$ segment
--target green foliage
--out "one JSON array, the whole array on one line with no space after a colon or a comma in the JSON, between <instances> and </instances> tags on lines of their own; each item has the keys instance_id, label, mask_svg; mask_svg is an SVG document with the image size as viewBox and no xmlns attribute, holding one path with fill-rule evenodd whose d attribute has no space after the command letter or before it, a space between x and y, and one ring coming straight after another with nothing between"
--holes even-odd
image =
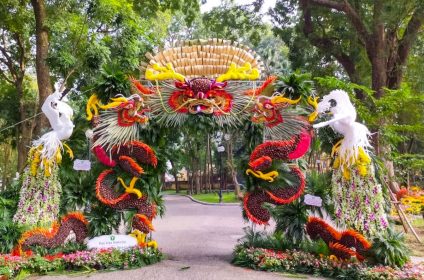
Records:
<instances>
[{"instance_id":1,"label":"green foliage","mask_svg":"<svg viewBox=\"0 0 424 280\"><path fill-rule=\"evenodd\" d=\"M5 83L4 81L0 80L0 104L2 104L0 108L0 129L11 125L19 121L19 104L16 102L17 96L16 90L10 85ZM0 143L13 136L15 132L12 128L1 132L0 137Z\"/></svg>"},{"instance_id":2,"label":"green foliage","mask_svg":"<svg viewBox=\"0 0 424 280\"><path fill-rule=\"evenodd\" d=\"M333 197L331 191L331 172L324 173L320 173L315 170L311 170L307 173L306 180L306 189L305 193L313 195L318 196L322 199L322 203L323 207L314 207L313 210L316 210L323 218L329 213L332 217L334 213L334 208ZM322 212L324 208L325 212Z\"/></svg>"},{"instance_id":3,"label":"green foliage","mask_svg":"<svg viewBox=\"0 0 424 280\"><path fill-rule=\"evenodd\" d=\"M137 0L133 2L135 10L141 15L150 16L155 14L158 10L163 11L169 10L172 12L179 12L177 11L183 12L185 21L187 25L191 25L199 13L200 7L200 2L206 2L203 0L202 1L196 0L146 0L148 1L142 0Z\"/></svg>"},{"instance_id":4,"label":"green foliage","mask_svg":"<svg viewBox=\"0 0 424 280\"><path fill-rule=\"evenodd\" d=\"M266 30L266 28L262 21L262 17L257 13L253 5L236 5L232 2L223 2L220 6L213 8L211 11L204 13L202 17L204 32L208 38L218 38L236 41L240 40L244 43L250 45L257 46L261 40L262 33Z\"/></svg>"},{"instance_id":5,"label":"green foliage","mask_svg":"<svg viewBox=\"0 0 424 280\"><path fill-rule=\"evenodd\" d=\"M396 232L393 228L388 228L386 231L376 236L372 241L372 247L369 253L376 262L380 264L387 265L395 267L403 267L409 260L409 250L405 243L405 235L401 232Z\"/></svg>"},{"instance_id":6,"label":"green foliage","mask_svg":"<svg viewBox=\"0 0 424 280\"><path fill-rule=\"evenodd\" d=\"M285 250L289 248L292 248L292 244L290 240L286 239L284 235L280 232L275 232L273 235L265 231L256 231L251 227L246 227L242 230L244 230L244 236L240 239L238 244L246 248L252 248L250 247L259 248L278 250L276 251Z\"/></svg>"},{"instance_id":7,"label":"green foliage","mask_svg":"<svg viewBox=\"0 0 424 280\"><path fill-rule=\"evenodd\" d=\"M306 239L300 244L299 248L303 251L317 255L330 256L331 252L327 244L321 239L320 239L316 241L311 241Z\"/></svg>"},{"instance_id":8,"label":"green foliage","mask_svg":"<svg viewBox=\"0 0 424 280\"><path fill-rule=\"evenodd\" d=\"M43 275L49 273L60 273L66 270L67 273L72 272L91 272L95 270L110 270L134 268L138 268L159 262L163 259L162 253L156 249L150 248L143 248L136 247L123 251L116 249L112 249L84 251L80 251L76 254L72 253L61 255L48 255L44 257L37 255L27 258L22 258L18 257L10 259L0 256L0 275L6 275L12 278L23 279L32 274L38 274Z\"/></svg>"},{"instance_id":9,"label":"green foliage","mask_svg":"<svg viewBox=\"0 0 424 280\"><path fill-rule=\"evenodd\" d=\"M274 219L276 223L275 231L284 233L286 239L296 245L300 244L306 237L305 229L305 225L308 219L308 215L307 206L300 200L299 200L286 205L277 206L271 209L271 214Z\"/></svg>"},{"instance_id":10,"label":"green foliage","mask_svg":"<svg viewBox=\"0 0 424 280\"><path fill-rule=\"evenodd\" d=\"M105 65L100 69L99 76L94 86L96 90L103 103L107 103L111 97L113 97L118 94L121 94L125 96L129 94L130 88L130 83L127 76L123 71L119 65L115 64L109 64Z\"/></svg>"},{"instance_id":11,"label":"green foliage","mask_svg":"<svg viewBox=\"0 0 424 280\"><path fill-rule=\"evenodd\" d=\"M275 37L271 32L272 31L268 30L260 34L261 39L258 44L254 49L258 54L264 63L265 69L267 75L286 75L290 72L291 68L290 63L288 59L289 51L288 47L285 44L279 37ZM269 29L268 25L266 29Z\"/></svg>"},{"instance_id":12,"label":"green foliage","mask_svg":"<svg viewBox=\"0 0 424 280\"><path fill-rule=\"evenodd\" d=\"M55 248L48 248L41 246L35 245L37 246L31 246L31 250L34 254L39 256L54 255L64 253L62 254L67 254L72 253L78 251L82 251L87 249L87 246L84 244L73 242L68 242L64 244Z\"/></svg>"},{"instance_id":13,"label":"green foliage","mask_svg":"<svg viewBox=\"0 0 424 280\"><path fill-rule=\"evenodd\" d=\"M0 244L0 253L6 254L11 252L13 248L14 247L24 231L24 228L11 220L12 219L7 219L0 221L0 237L1 235Z\"/></svg>"},{"instance_id":14,"label":"green foliage","mask_svg":"<svg viewBox=\"0 0 424 280\"><path fill-rule=\"evenodd\" d=\"M20 181L18 180L12 183L11 185L6 188L6 191L0 192L0 253L10 253L13 248L16 244L21 235L25 229L25 228L12 221L14 215L16 211L19 198L19 193Z\"/></svg>"},{"instance_id":15,"label":"green foliage","mask_svg":"<svg viewBox=\"0 0 424 280\"><path fill-rule=\"evenodd\" d=\"M117 230L119 228L120 218L120 213L113 209L98 202L91 206L91 211L86 214L86 216L90 224L89 229L89 236L93 237L95 236L111 234L113 229Z\"/></svg>"},{"instance_id":16,"label":"green foliage","mask_svg":"<svg viewBox=\"0 0 424 280\"><path fill-rule=\"evenodd\" d=\"M278 272L310 274L315 276L319 276L337 279L370 280L374 280L385 279L389 280L402 279L420 279L424 268L422 264L410 265L406 268L402 269L393 269L392 267L382 266L374 267L366 263L339 261L335 261L325 256L321 257L310 253L296 250L277 251L259 248L248 248L241 246L237 246L233 253L233 264L244 267L248 267L257 270L261 270Z\"/></svg>"},{"instance_id":17,"label":"green foliage","mask_svg":"<svg viewBox=\"0 0 424 280\"><path fill-rule=\"evenodd\" d=\"M284 93L286 97L290 97L292 99L296 99L300 97L305 100L310 96L314 89L314 85L311 79L311 74L307 73L301 73L297 71L286 76L280 77L277 81L276 86L278 92Z\"/></svg>"}]
</instances>

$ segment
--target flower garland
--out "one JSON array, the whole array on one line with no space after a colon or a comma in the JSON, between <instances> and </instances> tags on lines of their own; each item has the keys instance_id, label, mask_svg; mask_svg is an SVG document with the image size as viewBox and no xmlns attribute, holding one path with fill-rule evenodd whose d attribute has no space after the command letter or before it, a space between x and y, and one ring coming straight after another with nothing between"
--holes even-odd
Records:
<instances>
[{"instance_id":1,"label":"flower garland","mask_svg":"<svg viewBox=\"0 0 424 280\"><path fill-rule=\"evenodd\" d=\"M346 179L343 170L339 168L334 170L332 178L332 194L335 200L335 214L337 218L337 222L340 227L348 228L352 228L368 236L372 236L381 231L381 229L387 229L388 223L383 206L384 202L381 186L376 180L372 172L364 176L360 174L360 171L353 169L350 172L350 178Z\"/></svg>"},{"instance_id":2,"label":"flower garland","mask_svg":"<svg viewBox=\"0 0 424 280\"><path fill-rule=\"evenodd\" d=\"M365 262L360 263L341 260L333 255L327 256L322 255L318 256L307 252L293 250L277 251L269 249L257 248L247 248L239 246L235 248L233 262L235 265L247 267L258 270L283 272L312 274L315 276L320 276L341 279L350 279L373 280L381 279L392 280L424 280L424 262L417 264L409 263L400 269L387 266L372 266Z\"/></svg>"},{"instance_id":3,"label":"flower garland","mask_svg":"<svg viewBox=\"0 0 424 280\"><path fill-rule=\"evenodd\" d=\"M116 249L105 249L86 251L77 251L69 254L57 253L59 254L40 256L32 255L22 256L0 255L0 278L4 275L10 278L18 276L21 271L26 271L32 273L39 273L44 274L53 271L63 272L63 268L69 271L113 269L125 269L142 267L149 264L153 264L163 259L161 252L155 248L147 247L143 248L137 246L124 251Z\"/></svg>"},{"instance_id":4,"label":"flower garland","mask_svg":"<svg viewBox=\"0 0 424 280\"><path fill-rule=\"evenodd\" d=\"M36 176L32 175L33 168L32 165L24 170L23 177L23 184L20 193L20 197L18 205L18 209L12 221L22 225L33 226L47 226L52 224L57 218L59 213L60 197L62 192L62 188L59 180L57 164L51 164L51 173L49 177L46 177L41 165L38 165L36 172Z\"/></svg>"}]
</instances>

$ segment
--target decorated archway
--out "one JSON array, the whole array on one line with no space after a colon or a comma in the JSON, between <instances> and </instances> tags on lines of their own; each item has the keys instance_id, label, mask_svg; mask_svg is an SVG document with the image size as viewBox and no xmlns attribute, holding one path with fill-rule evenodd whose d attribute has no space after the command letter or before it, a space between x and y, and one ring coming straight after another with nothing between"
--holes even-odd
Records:
<instances>
[{"instance_id":1,"label":"decorated archway","mask_svg":"<svg viewBox=\"0 0 424 280\"><path fill-rule=\"evenodd\" d=\"M368 130L362 125L355 122L356 113L345 92L332 92L318 104L318 98L311 96L293 96L289 93L280 91L278 76L265 76L260 58L248 47L229 41L213 39L182 42L178 45L147 56L150 62L143 66L141 79L131 78L132 92L130 96L117 95L110 98L99 93L91 95L86 105L87 120L91 122L93 132L91 136L92 151L103 167L95 183L96 198L110 208L121 211L135 209L136 213L132 219L132 233L141 247L157 247L156 241L146 239L147 234L154 230L154 219L157 213L155 202L149 196L149 184L142 178L158 165L154 140L148 145L140 140L140 135L148 129L151 121L170 130L177 129L198 118L207 118L223 129L239 129L243 123L250 122L260 126L263 131L263 142L253 148L246 163L239 167L239 171L247 176L247 189L242 202L245 215L253 224L266 225L272 216L265 204L281 205L292 203L304 193L306 177L296 161L308 152L313 134L312 123L320 113L331 112L333 116L331 120L318 124L315 128L330 125L346 138L334 147L336 174L334 184L335 192L341 194L336 198L341 224L346 228L355 228L368 236L386 226L379 187L374 187L375 183L368 153ZM46 103L52 112L51 121L54 132L43 137L36 143L30 154L31 165L27 172L29 180L22 193L26 195L34 182L51 182L60 160L61 140L66 139L72 132L69 109L61 99L60 94L55 94ZM339 232L323 220L311 216L305 228L312 239L322 238L332 252L343 260L354 256L362 260L370 245L363 235L353 230ZM79 213L71 213L51 230L34 229L24 234L16 248L17 254L34 245L53 247L63 243L70 231L77 233L77 241L81 241L87 236L87 220ZM349 211L374 194L374 212L367 208L354 222ZM29 218L19 211L14 217L18 222ZM25 204L32 199L24 195L21 199ZM57 212L52 211L48 221L53 221ZM57 125L56 112L64 126Z\"/></svg>"}]
</instances>

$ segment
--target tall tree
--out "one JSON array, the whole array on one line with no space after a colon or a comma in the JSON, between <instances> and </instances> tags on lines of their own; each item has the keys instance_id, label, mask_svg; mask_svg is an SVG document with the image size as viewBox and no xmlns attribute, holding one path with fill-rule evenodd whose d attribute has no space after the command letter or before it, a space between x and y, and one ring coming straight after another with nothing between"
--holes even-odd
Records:
<instances>
[{"instance_id":1,"label":"tall tree","mask_svg":"<svg viewBox=\"0 0 424 280\"><path fill-rule=\"evenodd\" d=\"M271 13L277 25L276 31L285 34L282 30L286 27L292 30L293 19L298 20L294 28L297 32L301 32L316 49L320 50L322 57L330 56L342 66L346 74L352 82L372 87L374 97L379 99L385 95L385 88L392 89L399 89L403 78L405 66L412 48L417 39L424 22L424 2L420 0L397 1L393 0L368 0L364 1L352 0L279 0ZM384 156L390 178L394 176L393 163L390 159L390 146L381 142L381 134L377 132L374 136L374 145L378 154ZM376 130L387 125L385 119L381 119ZM361 99L365 97L361 91L357 91L357 97ZM396 183L391 183L392 188L395 192L398 188ZM370 109L375 109L375 104L368 104Z\"/></svg>"},{"instance_id":2,"label":"tall tree","mask_svg":"<svg viewBox=\"0 0 424 280\"><path fill-rule=\"evenodd\" d=\"M313 46L332 56L342 66L352 82L363 83L366 78L360 75L361 63L369 63L371 70L371 86L377 98L384 95L384 87L392 89L399 88L404 72L405 65L412 46L416 40L424 20L424 2L419 0L400 1L390 0L386 1L378 0L359 1L355 0L279 0L272 14L281 29L293 20L293 12L299 15L298 25L305 36ZM366 57L365 61L361 59L362 55Z\"/></svg>"},{"instance_id":3,"label":"tall tree","mask_svg":"<svg viewBox=\"0 0 424 280\"><path fill-rule=\"evenodd\" d=\"M27 149L34 134L40 134L48 126L48 122L41 114L36 121L26 119L39 112L44 100L52 91L52 82L60 78L65 80L64 86L71 87L75 85L81 86L92 84L103 64L112 62L131 71L136 70L145 52L162 43L162 38L165 33L168 22L158 17L171 11L185 9L186 20L190 21L193 15L199 8L199 2L195 0L186 1L178 0L152 1L114 0L92 0L88 1L76 0L65 1L55 0L50 1L40 0L6 0L0 2L0 79L13 85L17 92L17 100L20 104L20 121L18 134L18 169L22 170L25 163ZM32 74L26 72L28 68L35 69L38 87L38 103L29 105L25 100L25 77Z\"/></svg>"},{"instance_id":4,"label":"tall tree","mask_svg":"<svg viewBox=\"0 0 424 280\"><path fill-rule=\"evenodd\" d=\"M19 124L16 131L17 135L18 165L18 171L22 170L26 161L27 148L31 141L34 121L28 120L34 113L33 104L27 101L25 97L25 77L27 72L27 68L32 65L31 48L30 37L34 22L31 12L27 7L25 1L7 0L0 3L0 30L1 34L0 47L0 79L13 86L16 91L16 99L13 101L19 103Z\"/></svg>"},{"instance_id":5,"label":"tall tree","mask_svg":"<svg viewBox=\"0 0 424 280\"><path fill-rule=\"evenodd\" d=\"M46 24L47 17L45 4L45 0L31 0L35 21L35 28L36 50L35 65L39 95L38 113L41 111L41 107L45 100L52 92L52 87L50 79L50 73L49 66L47 62L49 47L48 28ZM48 121L46 117L42 114L40 114L36 123L36 127L35 134L38 135L41 133L42 128L48 127Z\"/></svg>"}]
</instances>

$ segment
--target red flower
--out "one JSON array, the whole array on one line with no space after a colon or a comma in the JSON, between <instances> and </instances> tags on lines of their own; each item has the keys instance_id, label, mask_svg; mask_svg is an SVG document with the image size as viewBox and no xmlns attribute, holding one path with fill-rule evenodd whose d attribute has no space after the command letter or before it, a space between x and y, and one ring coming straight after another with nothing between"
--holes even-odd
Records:
<instances>
[{"instance_id":1,"label":"red flower","mask_svg":"<svg viewBox=\"0 0 424 280\"><path fill-rule=\"evenodd\" d=\"M405 197L407 194L408 196L408 190L405 188L400 189L396 194L396 197L399 202L403 197Z\"/></svg>"}]
</instances>

